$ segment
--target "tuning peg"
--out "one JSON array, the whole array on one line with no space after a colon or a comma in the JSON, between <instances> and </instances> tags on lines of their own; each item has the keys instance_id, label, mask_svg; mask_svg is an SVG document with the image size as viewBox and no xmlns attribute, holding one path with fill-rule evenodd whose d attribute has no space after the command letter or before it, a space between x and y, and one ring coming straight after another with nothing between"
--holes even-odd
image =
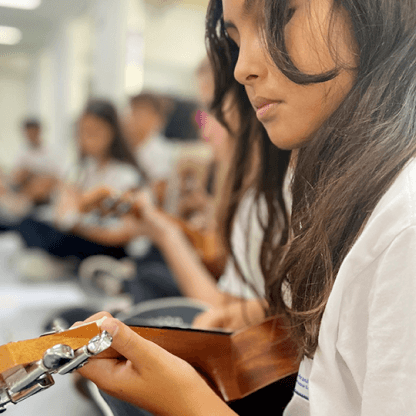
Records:
<instances>
[{"instance_id":1,"label":"tuning peg","mask_svg":"<svg viewBox=\"0 0 416 416\"><path fill-rule=\"evenodd\" d=\"M105 350L111 345L112 339L111 335L107 331L103 331L101 334L91 339L89 343L75 351L74 357L71 361L59 368L57 372L62 375L73 371L81 367L86 364L87 360L91 357L100 353Z\"/></svg>"},{"instance_id":2,"label":"tuning peg","mask_svg":"<svg viewBox=\"0 0 416 416\"><path fill-rule=\"evenodd\" d=\"M79 368L86 363L89 358L100 353L106 349L111 345L112 339L111 335L104 330L101 334L90 340L88 344L75 351L67 345L59 344L52 347L46 351L41 359L25 367L21 366L15 372L4 378L4 383L0 377L0 413L4 412L8 404L18 402L53 385L54 381L51 373L65 374Z\"/></svg>"},{"instance_id":3,"label":"tuning peg","mask_svg":"<svg viewBox=\"0 0 416 416\"><path fill-rule=\"evenodd\" d=\"M74 358L74 352L72 348L66 345L59 344L54 346L46 351L43 357L43 365L50 371L56 370L63 365Z\"/></svg>"},{"instance_id":4,"label":"tuning peg","mask_svg":"<svg viewBox=\"0 0 416 416\"><path fill-rule=\"evenodd\" d=\"M28 386L33 382L46 373L54 371L74 358L74 352L72 348L66 345L58 344L47 350L44 354L42 359L33 363L27 367L18 371L5 379L11 397Z\"/></svg>"},{"instance_id":5,"label":"tuning peg","mask_svg":"<svg viewBox=\"0 0 416 416\"><path fill-rule=\"evenodd\" d=\"M11 402L10 398L4 385L2 386L0 386L0 413L2 413L6 411L7 410L5 406Z\"/></svg>"}]
</instances>

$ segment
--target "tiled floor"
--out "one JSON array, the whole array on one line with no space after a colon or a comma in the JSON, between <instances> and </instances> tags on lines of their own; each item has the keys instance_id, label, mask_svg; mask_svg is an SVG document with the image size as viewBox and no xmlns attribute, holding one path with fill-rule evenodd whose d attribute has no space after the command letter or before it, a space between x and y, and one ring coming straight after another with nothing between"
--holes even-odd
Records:
<instances>
[{"instance_id":1,"label":"tiled floor","mask_svg":"<svg viewBox=\"0 0 416 416\"><path fill-rule=\"evenodd\" d=\"M86 296L76 283L70 280L57 282L31 283L21 281L9 261L16 249L14 238L0 234L0 345L10 341L14 341L36 337L42 332L42 324L51 314L56 309L69 306L82 306L87 304L88 300ZM56 374L54 386L14 406L8 406L5 416L97 416L101 414L92 403L82 397L73 387L71 375L61 376Z\"/></svg>"}]
</instances>

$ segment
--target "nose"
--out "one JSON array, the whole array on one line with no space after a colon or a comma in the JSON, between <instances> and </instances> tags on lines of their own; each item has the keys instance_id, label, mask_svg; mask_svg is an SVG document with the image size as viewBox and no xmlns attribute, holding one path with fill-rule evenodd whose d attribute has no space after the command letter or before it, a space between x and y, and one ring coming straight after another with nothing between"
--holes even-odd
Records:
<instances>
[{"instance_id":1,"label":"nose","mask_svg":"<svg viewBox=\"0 0 416 416\"><path fill-rule=\"evenodd\" d=\"M250 85L256 81L256 80L264 75L266 68L263 49L264 47L261 41L255 38L251 38L246 42L241 44L240 47L238 58L234 72L235 79L241 84L246 85Z\"/></svg>"}]
</instances>

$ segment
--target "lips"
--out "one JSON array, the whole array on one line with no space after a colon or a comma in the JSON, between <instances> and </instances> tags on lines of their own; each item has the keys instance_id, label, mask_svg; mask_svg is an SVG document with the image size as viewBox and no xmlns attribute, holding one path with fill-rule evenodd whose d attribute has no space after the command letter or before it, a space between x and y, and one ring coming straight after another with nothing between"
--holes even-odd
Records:
<instances>
[{"instance_id":1,"label":"lips","mask_svg":"<svg viewBox=\"0 0 416 416\"><path fill-rule=\"evenodd\" d=\"M273 117L274 115L272 110L284 101L278 100L271 100L266 98L260 97L256 97L250 100L252 105L255 109L257 118L261 121L264 122Z\"/></svg>"},{"instance_id":2,"label":"lips","mask_svg":"<svg viewBox=\"0 0 416 416\"><path fill-rule=\"evenodd\" d=\"M256 111L256 114L259 119L265 118L270 111L271 110L279 104L283 103L282 102L281 100L273 100L262 97L256 97L250 100L252 105Z\"/></svg>"},{"instance_id":3,"label":"lips","mask_svg":"<svg viewBox=\"0 0 416 416\"><path fill-rule=\"evenodd\" d=\"M269 103L271 104L266 104L259 108L258 109L256 114L260 117L261 116L265 115L268 110L272 107L276 105L278 103Z\"/></svg>"},{"instance_id":4,"label":"lips","mask_svg":"<svg viewBox=\"0 0 416 416\"><path fill-rule=\"evenodd\" d=\"M281 100L272 100L261 97L256 97L250 100L253 106L256 110L256 111L265 106L276 103L281 102Z\"/></svg>"}]
</instances>

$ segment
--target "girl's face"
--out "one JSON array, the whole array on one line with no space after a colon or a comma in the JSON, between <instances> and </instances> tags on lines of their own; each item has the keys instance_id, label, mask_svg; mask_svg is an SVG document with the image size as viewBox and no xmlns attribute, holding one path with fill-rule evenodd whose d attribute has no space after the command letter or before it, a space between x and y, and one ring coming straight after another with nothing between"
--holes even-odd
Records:
<instances>
[{"instance_id":1,"label":"girl's face","mask_svg":"<svg viewBox=\"0 0 416 416\"><path fill-rule=\"evenodd\" d=\"M79 141L83 154L94 157L99 160L105 160L109 157L110 151L110 147L113 141L114 132L110 124L98 117L91 114L86 114L81 118L79 126Z\"/></svg>"},{"instance_id":2,"label":"girl's face","mask_svg":"<svg viewBox=\"0 0 416 416\"><path fill-rule=\"evenodd\" d=\"M199 125L201 129L203 139L210 145L213 150L214 156L217 160L227 149L227 144L229 139L229 135L225 127L220 124L213 115L207 112L203 111L198 111L196 118Z\"/></svg>"},{"instance_id":3,"label":"girl's face","mask_svg":"<svg viewBox=\"0 0 416 416\"><path fill-rule=\"evenodd\" d=\"M234 74L237 81L245 86L247 94L259 120L264 126L271 140L277 147L288 150L301 147L307 142L323 123L338 107L353 85L355 77L353 70L342 69L334 79L323 83L304 85L296 84L283 75L273 62L264 44L258 21L258 12L256 2L252 0L223 0L225 26L230 37L239 46L239 55ZM343 9L335 12L335 20L330 20L333 0L290 0L292 15L285 28L286 46L294 65L301 71L308 74L320 74L335 68L334 54L347 67L353 68L357 63L348 15Z\"/></svg>"},{"instance_id":4,"label":"girl's face","mask_svg":"<svg viewBox=\"0 0 416 416\"><path fill-rule=\"evenodd\" d=\"M215 116L205 111L197 111L196 120L201 130L203 139L212 147L215 159L218 160L230 155L231 147L233 142L233 138L227 130L215 117ZM238 114L230 96L226 98L224 105L224 117L226 122L233 128L237 129L239 123L235 122L238 120Z\"/></svg>"}]
</instances>

